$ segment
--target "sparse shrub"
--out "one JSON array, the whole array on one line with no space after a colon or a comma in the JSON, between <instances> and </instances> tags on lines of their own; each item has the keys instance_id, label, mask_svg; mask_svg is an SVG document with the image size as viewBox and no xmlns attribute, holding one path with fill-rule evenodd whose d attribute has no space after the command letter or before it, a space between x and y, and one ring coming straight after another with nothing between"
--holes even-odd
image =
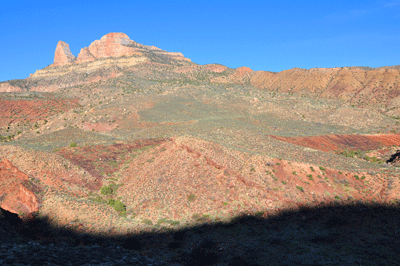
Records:
<instances>
[{"instance_id":1,"label":"sparse shrub","mask_svg":"<svg viewBox=\"0 0 400 266\"><path fill-rule=\"evenodd\" d=\"M361 178L361 180L364 180L366 177L363 175Z\"/></svg>"},{"instance_id":2,"label":"sparse shrub","mask_svg":"<svg viewBox=\"0 0 400 266\"><path fill-rule=\"evenodd\" d=\"M276 165L281 165L281 163L276 163Z\"/></svg>"},{"instance_id":3,"label":"sparse shrub","mask_svg":"<svg viewBox=\"0 0 400 266\"><path fill-rule=\"evenodd\" d=\"M101 203L107 204L107 201L105 200L100 196L96 196L95 198L90 198L90 200Z\"/></svg>"},{"instance_id":4,"label":"sparse shrub","mask_svg":"<svg viewBox=\"0 0 400 266\"><path fill-rule=\"evenodd\" d=\"M143 219L143 223L147 225L151 225L154 223L149 219Z\"/></svg>"},{"instance_id":5,"label":"sparse shrub","mask_svg":"<svg viewBox=\"0 0 400 266\"><path fill-rule=\"evenodd\" d=\"M358 180L359 180L359 176L358 175L354 175L354 178Z\"/></svg>"},{"instance_id":6,"label":"sparse shrub","mask_svg":"<svg viewBox=\"0 0 400 266\"><path fill-rule=\"evenodd\" d=\"M171 225L176 225L180 224L180 222L175 220L168 220L168 223Z\"/></svg>"},{"instance_id":7,"label":"sparse shrub","mask_svg":"<svg viewBox=\"0 0 400 266\"><path fill-rule=\"evenodd\" d=\"M121 201L117 200L115 200L113 204L114 205L110 205L116 210L114 211L121 212L125 212L126 214L126 207Z\"/></svg>"},{"instance_id":8,"label":"sparse shrub","mask_svg":"<svg viewBox=\"0 0 400 266\"><path fill-rule=\"evenodd\" d=\"M314 180L312 175L310 174L306 176L310 179L308 180Z\"/></svg>"},{"instance_id":9,"label":"sparse shrub","mask_svg":"<svg viewBox=\"0 0 400 266\"><path fill-rule=\"evenodd\" d=\"M101 194L106 195L111 194L113 193L113 189L109 186L103 186L102 188L101 186L100 192Z\"/></svg>"},{"instance_id":10,"label":"sparse shrub","mask_svg":"<svg viewBox=\"0 0 400 266\"><path fill-rule=\"evenodd\" d=\"M288 183L282 180L282 184L286 184Z\"/></svg>"},{"instance_id":11,"label":"sparse shrub","mask_svg":"<svg viewBox=\"0 0 400 266\"><path fill-rule=\"evenodd\" d=\"M164 218L160 218L157 222L157 224L167 223L168 219Z\"/></svg>"},{"instance_id":12,"label":"sparse shrub","mask_svg":"<svg viewBox=\"0 0 400 266\"><path fill-rule=\"evenodd\" d=\"M310 168L313 173L315 170L311 165Z\"/></svg>"},{"instance_id":13,"label":"sparse shrub","mask_svg":"<svg viewBox=\"0 0 400 266\"><path fill-rule=\"evenodd\" d=\"M297 175L296 171L293 171L292 173L293 175Z\"/></svg>"},{"instance_id":14,"label":"sparse shrub","mask_svg":"<svg viewBox=\"0 0 400 266\"><path fill-rule=\"evenodd\" d=\"M196 196L194 194L190 194L188 197L188 201L192 202L193 201L195 200Z\"/></svg>"},{"instance_id":15,"label":"sparse shrub","mask_svg":"<svg viewBox=\"0 0 400 266\"><path fill-rule=\"evenodd\" d=\"M325 171L325 168L323 166L319 166L319 168L321 171Z\"/></svg>"},{"instance_id":16,"label":"sparse shrub","mask_svg":"<svg viewBox=\"0 0 400 266\"><path fill-rule=\"evenodd\" d=\"M263 211L258 211L255 213L255 217L260 218L264 215L265 212Z\"/></svg>"},{"instance_id":17,"label":"sparse shrub","mask_svg":"<svg viewBox=\"0 0 400 266\"><path fill-rule=\"evenodd\" d=\"M69 146L70 147L77 147L77 143L75 142L71 142Z\"/></svg>"},{"instance_id":18,"label":"sparse shrub","mask_svg":"<svg viewBox=\"0 0 400 266\"><path fill-rule=\"evenodd\" d=\"M300 186L296 186L296 188L302 192L304 192L304 188Z\"/></svg>"}]
</instances>

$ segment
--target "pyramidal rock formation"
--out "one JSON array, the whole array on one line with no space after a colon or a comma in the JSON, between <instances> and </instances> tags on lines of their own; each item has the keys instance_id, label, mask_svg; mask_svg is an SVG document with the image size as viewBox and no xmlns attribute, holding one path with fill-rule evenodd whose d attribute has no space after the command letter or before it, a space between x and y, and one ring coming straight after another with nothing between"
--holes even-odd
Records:
<instances>
[{"instance_id":1,"label":"pyramidal rock formation","mask_svg":"<svg viewBox=\"0 0 400 266\"><path fill-rule=\"evenodd\" d=\"M59 41L56 48L53 65L57 66L62 65L71 64L75 59L76 58L71 52L68 44L62 41Z\"/></svg>"}]
</instances>

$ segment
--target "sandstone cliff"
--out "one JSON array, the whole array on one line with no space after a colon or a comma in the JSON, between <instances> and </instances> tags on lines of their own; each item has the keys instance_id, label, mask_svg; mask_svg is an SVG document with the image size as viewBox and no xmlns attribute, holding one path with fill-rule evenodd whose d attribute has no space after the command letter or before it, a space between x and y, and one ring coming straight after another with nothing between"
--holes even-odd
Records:
<instances>
[{"instance_id":1,"label":"sandstone cliff","mask_svg":"<svg viewBox=\"0 0 400 266\"><path fill-rule=\"evenodd\" d=\"M0 207L6 210L20 215L21 216L25 216L31 213L39 210L39 205L38 200L34 193L29 189L28 189L26 185L28 182L28 176L22 172L16 167L8 160L4 157L3 161L0 161Z\"/></svg>"},{"instance_id":2,"label":"sandstone cliff","mask_svg":"<svg viewBox=\"0 0 400 266\"><path fill-rule=\"evenodd\" d=\"M58 44L56 49L54 62L51 66L59 66L68 65L72 63L77 64L92 61L103 58L112 58L138 56L143 56L149 53L153 53L157 55L163 55L175 60L180 60L190 62L190 59L185 58L181 53L166 52L154 46L147 46L136 42L132 40L124 33L110 33L103 36L100 40L96 40L89 45L89 47L82 48L77 58L70 52L69 45L61 41Z\"/></svg>"}]
</instances>

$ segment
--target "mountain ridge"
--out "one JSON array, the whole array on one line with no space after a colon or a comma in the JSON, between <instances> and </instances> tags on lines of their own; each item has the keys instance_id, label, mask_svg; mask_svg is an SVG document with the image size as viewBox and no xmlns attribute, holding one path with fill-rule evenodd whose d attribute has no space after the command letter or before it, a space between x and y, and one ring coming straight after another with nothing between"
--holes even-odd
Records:
<instances>
[{"instance_id":1,"label":"mountain ridge","mask_svg":"<svg viewBox=\"0 0 400 266\"><path fill-rule=\"evenodd\" d=\"M247 67L241 67L233 70L225 66L214 64L202 66L194 63L180 53L164 51L157 47L140 44L132 40L125 33L108 33L99 40L95 40L87 47L82 48L77 57L72 54L67 43L59 41L56 48L53 63L46 67L37 71L25 79L0 82L0 92L43 91L50 92L69 87L103 81L120 76L143 66L150 70L156 65L175 67L177 71L188 75L202 68L206 68L213 73L222 73L230 69L230 75L210 76L203 77L211 83L240 84L249 84L259 89L277 92L294 93L327 99L340 99L345 102L361 107L371 106L391 116L400 116L400 65L374 68L357 66L351 67L319 68L304 69L300 68L294 68L277 72L263 71L265 70L254 71ZM184 69L179 70L182 65Z\"/></svg>"}]
</instances>

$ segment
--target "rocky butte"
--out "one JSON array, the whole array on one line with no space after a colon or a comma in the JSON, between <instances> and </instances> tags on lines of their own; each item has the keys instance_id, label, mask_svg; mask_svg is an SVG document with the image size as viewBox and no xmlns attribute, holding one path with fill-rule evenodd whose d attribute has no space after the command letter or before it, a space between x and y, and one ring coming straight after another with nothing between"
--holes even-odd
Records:
<instances>
[{"instance_id":1,"label":"rocky butte","mask_svg":"<svg viewBox=\"0 0 400 266\"><path fill-rule=\"evenodd\" d=\"M175 52L168 52L154 46L149 46L138 43L132 40L125 33L110 33L103 36L100 40L96 40L87 47L82 48L77 57L72 54L69 46L66 42L60 41L57 44L54 56L54 62L50 65L32 74L28 78L21 80L16 80L0 83L0 92L37 91L50 92L62 88L95 82L102 80L106 80L121 75L123 69L129 68L144 62L161 62L169 64L179 64L177 65L193 64L190 59L184 57L181 53Z\"/></svg>"},{"instance_id":2,"label":"rocky butte","mask_svg":"<svg viewBox=\"0 0 400 266\"><path fill-rule=\"evenodd\" d=\"M53 64L50 66L59 66L73 64L78 64L92 61L103 58L115 58L124 56L128 57L135 56L142 56L146 53L153 53L170 57L178 60L191 61L185 57L180 53L173 53L164 51L156 47L143 45L131 40L125 33L110 33L103 36L100 40L96 40L87 47L82 48L77 58L72 54L67 43L60 41L57 45Z\"/></svg>"}]
</instances>

